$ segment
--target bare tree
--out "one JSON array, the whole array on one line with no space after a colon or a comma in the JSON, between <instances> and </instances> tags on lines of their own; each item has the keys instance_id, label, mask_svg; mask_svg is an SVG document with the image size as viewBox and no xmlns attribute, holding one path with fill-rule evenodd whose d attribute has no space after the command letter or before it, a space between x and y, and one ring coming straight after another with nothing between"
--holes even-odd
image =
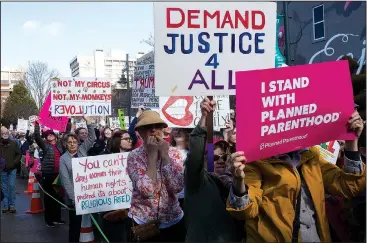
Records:
<instances>
[{"instance_id":1,"label":"bare tree","mask_svg":"<svg viewBox=\"0 0 367 243\"><path fill-rule=\"evenodd\" d=\"M154 44L154 37L151 32L150 35L148 39L144 39L140 42L143 43L144 43L152 47L153 49L155 45Z\"/></svg>"},{"instance_id":2,"label":"bare tree","mask_svg":"<svg viewBox=\"0 0 367 243\"><path fill-rule=\"evenodd\" d=\"M38 61L34 62L28 62L28 66L20 80L24 81L26 86L29 90L37 105L40 110L47 96L50 91L51 86L50 85L50 80L59 76L58 70L53 69L49 69L47 63Z\"/></svg>"}]
</instances>

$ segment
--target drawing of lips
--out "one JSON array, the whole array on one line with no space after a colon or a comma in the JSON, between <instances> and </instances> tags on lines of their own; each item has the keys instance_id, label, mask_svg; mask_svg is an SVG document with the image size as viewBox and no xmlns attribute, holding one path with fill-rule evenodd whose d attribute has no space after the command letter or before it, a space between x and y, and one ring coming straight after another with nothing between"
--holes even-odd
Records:
<instances>
[{"instance_id":1,"label":"drawing of lips","mask_svg":"<svg viewBox=\"0 0 367 243\"><path fill-rule=\"evenodd\" d=\"M168 121L176 125L183 126L187 126L191 124L193 120L193 115L189 110L190 106L192 105L194 101L194 97L188 96L173 96L169 98L164 106L163 105L162 111L163 115L167 118ZM167 109L175 102L181 99L183 99L187 101L187 103L185 109L185 115L181 118L177 118L173 117L167 113Z\"/></svg>"},{"instance_id":2,"label":"drawing of lips","mask_svg":"<svg viewBox=\"0 0 367 243\"><path fill-rule=\"evenodd\" d=\"M344 10L345 12L351 3L351 1L346 1L344 8Z\"/></svg>"}]
</instances>

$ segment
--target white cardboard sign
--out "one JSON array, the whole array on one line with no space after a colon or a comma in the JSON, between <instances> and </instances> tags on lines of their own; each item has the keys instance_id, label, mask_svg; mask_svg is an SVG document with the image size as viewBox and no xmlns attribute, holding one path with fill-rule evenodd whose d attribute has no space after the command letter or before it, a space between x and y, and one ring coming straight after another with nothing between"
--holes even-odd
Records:
<instances>
[{"instance_id":1,"label":"white cardboard sign","mask_svg":"<svg viewBox=\"0 0 367 243\"><path fill-rule=\"evenodd\" d=\"M52 116L106 116L111 115L111 101L112 97L111 92L111 82L103 78L81 78L78 77L74 78L61 78L58 80L51 81L51 106Z\"/></svg>"},{"instance_id":2,"label":"white cardboard sign","mask_svg":"<svg viewBox=\"0 0 367 243\"><path fill-rule=\"evenodd\" d=\"M276 18L276 2L271 2L154 2L155 53L155 73L156 95L160 96L229 95L235 95L235 71L242 71L271 68L275 68Z\"/></svg>"},{"instance_id":3,"label":"white cardboard sign","mask_svg":"<svg viewBox=\"0 0 367 243\"><path fill-rule=\"evenodd\" d=\"M115 154L111 154L79 158L72 158L72 167L74 187L76 215L78 215L122 209L130 208L132 196L132 183L126 171L128 153L119 153Z\"/></svg>"},{"instance_id":4,"label":"white cardboard sign","mask_svg":"<svg viewBox=\"0 0 367 243\"><path fill-rule=\"evenodd\" d=\"M135 74L132 91L132 95L131 106L133 108L137 108L142 105L148 108L158 108L159 102L159 97L155 96L155 86L154 67L154 63L150 63L148 64L137 64Z\"/></svg>"},{"instance_id":5,"label":"white cardboard sign","mask_svg":"<svg viewBox=\"0 0 367 243\"><path fill-rule=\"evenodd\" d=\"M30 121L22 119L18 119L17 127L17 131L21 133L26 133L29 127L28 122Z\"/></svg>"},{"instance_id":6,"label":"white cardboard sign","mask_svg":"<svg viewBox=\"0 0 367 243\"><path fill-rule=\"evenodd\" d=\"M201 115L200 104L204 97L202 96L172 96L170 97L160 97L160 107L159 112L162 119L167 123L169 127L184 128L194 128L198 123L200 119ZM213 126L214 130L220 130L220 128L225 128L225 123L229 120L230 116L230 111L229 96L215 96L213 98L216 102L216 110L213 115Z\"/></svg>"},{"instance_id":7,"label":"white cardboard sign","mask_svg":"<svg viewBox=\"0 0 367 243\"><path fill-rule=\"evenodd\" d=\"M315 148L319 151L320 155L323 158L327 161L333 164L336 164L338 157L340 149L340 146L338 142L336 141L332 141L320 145L316 145Z\"/></svg>"}]
</instances>

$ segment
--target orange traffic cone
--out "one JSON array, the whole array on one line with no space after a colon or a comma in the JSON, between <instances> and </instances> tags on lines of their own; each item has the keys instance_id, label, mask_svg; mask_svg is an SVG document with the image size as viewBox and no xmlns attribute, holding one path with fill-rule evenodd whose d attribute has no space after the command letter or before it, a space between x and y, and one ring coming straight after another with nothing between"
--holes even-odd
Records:
<instances>
[{"instance_id":1,"label":"orange traffic cone","mask_svg":"<svg viewBox=\"0 0 367 243\"><path fill-rule=\"evenodd\" d=\"M94 237L92 225L90 215L86 214L87 215L82 215L82 220L81 225L79 242L94 242Z\"/></svg>"},{"instance_id":2,"label":"orange traffic cone","mask_svg":"<svg viewBox=\"0 0 367 243\"><path fill-rule=\"evenodd\" d=\"M27 210L26 213L31 214L35 214L40 213L44 211L42 201L40 197L40 193L38 184L36 180L34 180L33 187L33 191L32 195L31 204L30 210Z\"/></svg>"},{"instance_id":3,"label":"orange traffic cone","mask_svg":"<svg viewBox=\"0 0 367 243\"><path fill-rule=\"evenodd\" d=\"M29 177L28 182L27 191L24 191L25 194L32 194L34 181L35 179L34 173L31 170L29 173Z\"/></svg>"}]
</instances>

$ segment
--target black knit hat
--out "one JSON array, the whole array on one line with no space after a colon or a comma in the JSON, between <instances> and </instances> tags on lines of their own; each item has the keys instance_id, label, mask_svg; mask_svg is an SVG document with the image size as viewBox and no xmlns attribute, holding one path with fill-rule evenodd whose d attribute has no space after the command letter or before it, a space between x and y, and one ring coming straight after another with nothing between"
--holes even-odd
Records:
<instances>
[{"instance_id":1,"label":"black knit hat","mask_svg":"<svg viewBox=\"0 0 367 243\"><path fill-rule=\"evenodd\" d=\"M51 130L48 130L43 133L45 139L46 137L46 140L48 136L51 135L55 135L53 136L57 137L53 130L49 129Z\"/></svg>"}]
</instances>

